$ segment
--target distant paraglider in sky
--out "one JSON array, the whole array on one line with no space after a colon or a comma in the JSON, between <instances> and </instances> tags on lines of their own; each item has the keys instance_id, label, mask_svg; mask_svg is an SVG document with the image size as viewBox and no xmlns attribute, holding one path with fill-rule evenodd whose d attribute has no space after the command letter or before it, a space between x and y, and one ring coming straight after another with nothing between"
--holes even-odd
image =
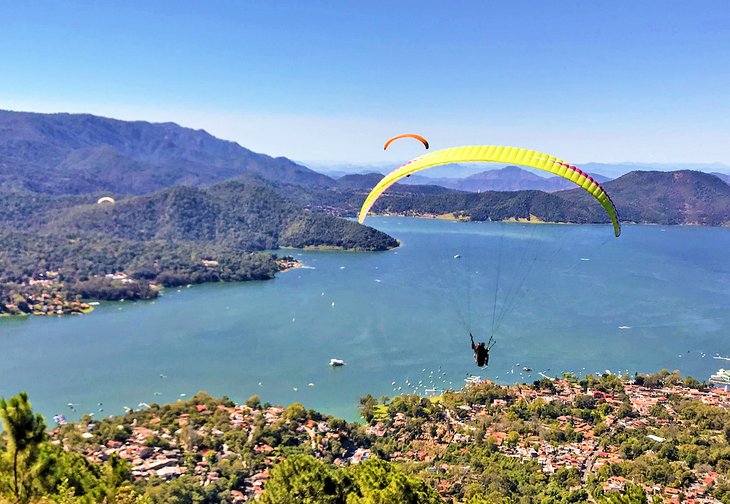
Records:
<instances>
[{"instance_id":1,"label":"distant paraglider in sky","mask_svg":"<svg viewBox=\"0 0 730 504\"><path fill-rule=\"evenodd\" d=\"M392 185L418 171L441 165L477 162L493 162L514 164L543 170L571 181L589 193L603 206L612 221L616 238L620 235L621 229L616 209L610 197L595 179L578 168L564 161L544 153L522 148L488 145L477 145L447 148L429 153L407 162L384 177L371 191L363 203L358 218L359 223L363 223L369 211L380 196ZM391 141L407 135L400 135L389 140L386 144L386 148ZM424 145L429 146L423 138Z\"/></svg>"},{"instance_id":2,"label":"distant paraglider in sky","mask_svg":"<svg viewBox=\"0 0 730 504\"><path fill-rule=\"evenodd\" d=\"M97 204L101 204L108 203L113 204L115 203L115 199L111 197L107 196L103 197L102 197L97 200Z\"/></svg>"},{"instance_id":3,"label":"distant paraglider in sky","mask_svg":"<svg viewBox=\"0 0 730 504\"><path fill-rule=\"evenodd\" d=\"M394 141L398 139L405 138L411 138L415 139L419 141L424 145L426 149L429 149L429 143L425 138L420 135L407 133L408 134L402 134L395 136L391 138L386 142L384 146L384 150L387 150L388 146Z\"/></svg>"}]
</instances>

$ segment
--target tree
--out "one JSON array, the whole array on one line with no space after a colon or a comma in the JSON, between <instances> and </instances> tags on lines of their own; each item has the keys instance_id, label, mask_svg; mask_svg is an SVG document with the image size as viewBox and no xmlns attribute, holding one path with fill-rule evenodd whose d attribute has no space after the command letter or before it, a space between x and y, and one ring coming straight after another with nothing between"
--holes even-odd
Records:
<instances>
[{"instance_id":1,"label":"tree","mask_svg":"<svg viewBox=\"0 0 730 504\"><path fill-rule=\"evenodd\" d=\"M307 415L306 410L301 403L295 402L288 406L285 412L285 418L291 421L301 421L305 419Z\"/></svg>"},{"instance_id":2,"label":"tree","mask_svg":"<svg viewBox=\"0 0 730 504\"><path fill-rule=\"evenodd\" d=\"M345 469L334 468L308 455L292 455L275 466L271 471L271 477L266 484L265 491L260 500L264 504L282 503L282 502L347 504L380 504L388 502L400 502L414 504L436 504L444 502L434 490L420 478L407 475L388 462L373 458Z\"/></svg>"},{"instance_id":3,"label":"tree","mask_svg":"<svg viewBox=\"0 0 730 504\"><path fill-rule=\"evenodd\" d=\"M264 504L271 504L287 502L296 502L305 504L326 503L344 503L346 494L344 481L340 472L334 470L324 463L308 455L292 455L272 468L271 477L266 484L265 491L262 495L260 501Z\"/></svg>"},{"instance_id":4,"label":"tree","mask_svg":"<svg viewBox=\"0 0 730 504\"><path fill-rule=\"evenodd\" d=\"M360 398L360 403L359 410L362 417L368 422L372 421L375 415L375 408L379 402L371 395L369 394L365 396Z\"/></svg>"},{"instance_id":5,"label":"tree","mask_svg":"<svg viewBox=\"0 0 730 504\"><path fill-rule=\"evenodd\" d=\"M247 406L252 409L256 410L261 408L260 398L258 395L254 394L255 395L250 396L246 402L246 406Z\"/></svg>"},{"instance_id":6,"label":"tree","mask_svg":"<svg viewBox=\"0 0 730 504\"><path fill-rule=\"evenodd\" d=\"M683 384L683 380L680 374L679 370L675 370L670 374L665 377L664 382L667 385L671 386L675 386L679 384Z\"/></svg>"},{"instance_id":7,"label":"tree","mask_svg":"<svg viewBox=\"0 0 730 504\"><path fill-rule=\"evenodd\" d=\"M599 501L602 504L646 504L648 500L646 495L642 488L636 485L628 484L624 493L620 494L611 493Z\"/></svg>"},{"instance_id":8,"label":"tree","mask_svg":"<svg viewBox=\"0 0 730 504\"><path fill-rule=\"evenodd\" d=\"M17 501L21 500L21 485L26 486L26 476L36 459L40 443L44 440L46 427L42 415L34 414L26 392L21 392L18 396L12 397L7 402L4 398L0 399L0 419L7 444L7 456L11 461L13 480L13 485L12 489L14 496Z\"/></svg>"},{"instance_id":9,"label":"tree","mask_svg":"<svg viewBox=\"0 0 730 504\"><path fill-rule=\"evenodd\" d=\"M516 445L519 441L520 437L518 432L514 431L510 431L507 436L505 440L505 442L508 446L512 447Z\"/></svg>"},{"instance_id":10,"label":"tree","mask_svg":"<svg viewBox=\"0 0 730 504\"><path fill-rule=\"evenodd\" d=\"M622 392L624 389L622 380L619 376L607 373L602 375L596 388L604 392Z\"/></svg>"},{"instance_id":11,"label":"tree","mask_svg":"<svg viewBox=\"0 0 730 504\"><path fill-rule=\"evenodd\" d=\"M697 389L699 390L706 389L706 385L705 384L690 376L687 376L684 380L684 386L690 388Z\"/></svg>"},{"instance_id":12,"label":"tree","mask_svg":"<svg viewBox=\"0 0 730 504\"><path fill-rule=\"evenodd\" d=\"M364 462L349 468L347 472L355 484L355 488L347 497L347 504L376 504L390 502L395 502L415 504L435 504L444 502L439 495L421 479L415 477L411 477L396 469L393 464L379 459L369 459Z\"/></svg>"},{"instance_id":13,"label":"tree","mask_svg":"<svg viewBox=\"0 0 730 504\"><path fill-rule=\"evenodd\" d=\"M580 394L575 396L574 403L574 407L580 409L594 409L596 406L596 401L592 396Z\"/></svg>"}]
</instances>

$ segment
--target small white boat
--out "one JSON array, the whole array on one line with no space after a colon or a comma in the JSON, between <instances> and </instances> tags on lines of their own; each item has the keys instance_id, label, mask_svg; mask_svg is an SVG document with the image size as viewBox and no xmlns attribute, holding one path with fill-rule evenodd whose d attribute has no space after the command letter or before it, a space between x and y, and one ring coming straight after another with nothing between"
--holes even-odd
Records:
<instances>
[{"instance_id":1,"label":"small white boat","mask_svg":"<svg viewBox=\"0 0 730 504\"><path fill-rule=\"evenodd\" d=\"M340 359L332 358L329 363L330 366L335 367L344 366L345 364L345 362L344 361Z\"/></svg>"},{"instance_id":2,"label":"small white boat","mask_svg":"<svg viewBox=\"0 0 730 504\"><path fill-rule=\"evenodd\" d=\"M458 259L462 257L458 254L456 254L455 256L454 254L454 259Z\"/></svg>"}]
</instances>

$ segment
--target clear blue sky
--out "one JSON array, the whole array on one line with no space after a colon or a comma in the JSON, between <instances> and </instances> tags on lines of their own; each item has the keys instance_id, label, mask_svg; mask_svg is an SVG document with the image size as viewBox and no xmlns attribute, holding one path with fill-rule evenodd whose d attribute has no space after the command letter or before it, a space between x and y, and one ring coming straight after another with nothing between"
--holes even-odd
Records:
<instances>
[{"instance_id":1,"label":"clear blue sky","mask_svg":"<svg viewBox=\"0 0 730 504\"><path fill-rule=\"evenodd\" d=\"M393 134L409 131L424 134L435 148L474 143L509 144L546 151L573 162L730 162L730 4L726 1L506 1L502 2L250 1L0 1L0 109L87 112L126 119L170 120L235 141L257 151L309 161L380 162L421 154L417 146L404 143L383 154L382 143Z\"/></svg>"}]
</instances>

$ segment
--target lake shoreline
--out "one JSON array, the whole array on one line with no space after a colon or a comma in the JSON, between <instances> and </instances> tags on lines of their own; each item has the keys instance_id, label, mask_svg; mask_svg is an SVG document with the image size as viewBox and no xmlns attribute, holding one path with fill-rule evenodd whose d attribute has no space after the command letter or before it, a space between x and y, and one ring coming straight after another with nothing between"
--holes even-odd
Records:
<instances>
[{"instance_id":1,"label":"lake shoreline","mask_svg":"<svg viewBox=\"0 0 730 504\"><path fill-rule=\"evenodd\" d=\"M6 377L1 396L27 389L44 415L53 415L71 403L93 413L99 401L109 413L144 402L175 402L183 392L189 397L200 389L241 401L255 393L271 403L301 402L340 418L354 418L358 398L370 393L377 397L407 391L457 387L468 371L504 385L539 380L538 370L552 376L559 370L581 374L609 369L620 375L670 368L705 380L721 366L710 356L728 354L726 335L729 330L726 251L730 246L728 229L635 227L619 240L599 226L530 226L472 222L459 225L432 219L374 217L367 223L397 237L404 246L381 254L349 254L332 251L300 251L293 255L305 266L277 276L277 282L212 283L166 290L161 299L144 302L102 302L90 317L1 317L0 322L4 350L0 356L0 376ZM488 370L476 369L468 342L469 331L486 340L491 327L496 267L502 240L502 261L497 316L509 292L520 292L495 328L497 341ZM525 249L556 261L539 261L520 290L520 261ZM337 370L327 365L331 358L341 358L349 364Z\"/></svg>"}]
</instances>

